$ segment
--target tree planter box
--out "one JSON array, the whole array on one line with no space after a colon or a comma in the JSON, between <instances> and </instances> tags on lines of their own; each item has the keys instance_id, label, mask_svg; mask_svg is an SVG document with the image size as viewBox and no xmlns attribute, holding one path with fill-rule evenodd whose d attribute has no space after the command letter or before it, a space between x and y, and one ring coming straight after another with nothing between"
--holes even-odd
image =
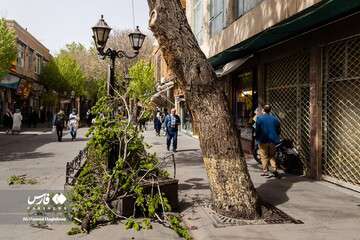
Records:
<instances>
[{"instance_id":1,"label":"tree planter box","mask_svg":"<svg viewBox=\"0 0 360 240\"><path fill-rule=\"evenodd\" d=\"M159 181L159 185L161 193L163 193L168 200L171 207L172 211L177 211L179 207L178 196L178 179L164 179ZM134 206L135 202L135 198L132 196L127 196L127 197L120 199L113 200L111 203L112 206L118 214L125 217L129 217L133 215ZM140 185L144 188L144 194L151 194L152 191L154 194L158 193L157 183L144 182ZM136 216L141 216L140 210L136 207Z\"/></svg>"},{"instance_id":2,"label":"tree planter box","mask_svg":"<svg viewBox=\"0 0 360 240\"><path fill-rule=\"evenodd\" d=\"M164 193L165 196L168 200L171 207L172 211L177 211L179 207L178 196L178 180L176 179L164 179L159 181L159 185L161 193ZM146 182L146 183L141 184L144 189L144 194L150 194L152 191L154 194L158 193L157 183Z\"/></svg>"}]
</instances>

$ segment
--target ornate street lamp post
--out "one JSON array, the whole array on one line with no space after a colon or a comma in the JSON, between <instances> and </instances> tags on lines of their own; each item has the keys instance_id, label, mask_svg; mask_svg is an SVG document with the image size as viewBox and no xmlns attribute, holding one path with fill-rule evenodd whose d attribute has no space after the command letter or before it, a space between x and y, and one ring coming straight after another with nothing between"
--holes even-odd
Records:
<instances>
[{"instance_id":1,"label":"ornate street lamp post","mask_svg":"<svg viewBox=\"0 0 360 240\"><path fill-rule=\"evenodd\" d=\"M129 33L129 39L131 43L132 47L134 51L132 55L127 54L124 50L119 50L108 48L105 51L106 44L108 40L111 30L112 30L105 21L102 14L101 18L96 25L92 28L93 34L93 38L95 42L96 47L99 54L104 59L107 57L109 57L111 61L110 70L110 79L108 88L110 97L114 96L115 78L115 62L116 58L127 58L129 59L134 58L138 55L146 36L140 32L138 25L133 33Z\"/></svg>"},{"instance_id":2,"label":"ornate street lamp post","mask_svg":"<svg viewBox=\"0 0 360 240\"><path fill-rule=\"evenodd\" d=\"M111 29L105 21L102 14L101 18L96 25L92 28L93 34L93 38L95 42L95 45L100 56L104 59L107 57L109 57L111 61L110 70L110 77L108 85L108 94L110 97L114 97L115 81L115 62L116 58L126 58L130 59L134 58L138 55L146 36L140 32L139 27L136 27L135 32L133 32L128 35L131 44L134 51L132 55L127 54L124 50L120 50L108 48L105 51L106 44L110 35ZM115 165L117 159L118 145L114 144L111 148L107 165L108 165L108 169L112 169Z\"/></svg>"}]
</instances>

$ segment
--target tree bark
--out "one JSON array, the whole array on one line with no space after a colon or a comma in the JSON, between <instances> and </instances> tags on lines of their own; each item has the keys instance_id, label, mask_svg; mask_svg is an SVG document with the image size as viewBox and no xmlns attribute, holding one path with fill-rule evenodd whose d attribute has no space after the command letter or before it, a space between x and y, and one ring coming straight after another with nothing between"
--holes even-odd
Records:
<instances>
[{"instance_id":1,"label":"tree bark","mask_svg":"<svg viewBox=\"0 0 360 240\"><path fill-rule=\"evenodd\" d=\"M219 82L213 69L200 49L188 23L186 17L179 0L148 0L150 11L149 25L159 43L164 58L168 66L176 76L179 86L185 93L185 97L190 111L194 118L199 120L199 138L205 166L209 180L212 195L213 207L218 213L231 217L251 219L258 218L261 213L260 202L252 182L250 178L240 142L240 138L235 127L221 82Z\"/></svg>"}]
</instances>

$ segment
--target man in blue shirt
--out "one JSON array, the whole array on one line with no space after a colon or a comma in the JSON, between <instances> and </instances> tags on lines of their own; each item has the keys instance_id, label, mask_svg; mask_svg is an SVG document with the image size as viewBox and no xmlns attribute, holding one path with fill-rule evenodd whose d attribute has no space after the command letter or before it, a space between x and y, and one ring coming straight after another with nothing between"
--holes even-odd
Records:
<instances>
[{"instance_id":1,"label":"man in blue shirt","mask_svg":"<svg viewBox=\"0 0 360 240\"><path fill-rule=\"evenodd\" d=\"M269 161L273 169L273 173L275 177L279 176L277 169L275 157L275 145L280 142L280 123L278 119L274 116L270 114L271 110L271 105L264 105L264 114L257 117L256 122L256 130L255 128L256 139L259 144L259 149L260 157L262 164L263 173L260 175L265 176L269 176L268 171Z\"/></svg>"},{"instance_id":2,"label":"man in blue shirt","mask_svg":"<svg viewBox=\"0 0 360 240\"><path fill-rule=\"evenodd\" d=\"M173 151L176 152L177 147L177 143L178 127L180 124L180 118L177 114L176 116L176 109L174 108L172 109L171 110L171 114L166 116L164 122L166 128L167 136L167 149L169 152L171 143L172 140L173 146Z\"/></svg>"}]
</instances>

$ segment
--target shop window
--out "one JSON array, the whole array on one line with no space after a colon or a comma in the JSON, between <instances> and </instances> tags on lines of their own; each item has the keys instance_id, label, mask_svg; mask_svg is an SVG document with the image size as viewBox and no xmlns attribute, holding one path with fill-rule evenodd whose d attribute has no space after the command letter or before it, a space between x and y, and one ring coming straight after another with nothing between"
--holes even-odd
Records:
<instances>
[{"instance_id":1,"label":"shop window","mask_svg":"<svg viewBox=\"0 0 360 240\"><path fill-rule=\"evenodd\" d=\"M18 50L17 57L17 65L18 67L22 67L22 69L25 65L25 50L26 46L22 43L19 42L17 46Z\"/></svg>"},{"instance_id":2,"label":"shop window","mask_svg":"<svg viewBox=\"0 0 360 240\"><path fill-rule=\"evenodd\" d=\"M210 11L211 15L210 20L210 26L211 36L219 32L223 29L224 25L224 0L211 0L210 7Z\"/></svg>"},{"instance_id":3,"label":"shop window","mask_svg":"<svg viewBox=\"0 0 360 240\"><path fill-rule=\"evenodd\" d=\"M33 68L32 69L33 65L33 60L34 50L30 48L29 47L28 56L28 66L29 70L32 70Z\"/></svg>"},{"instance_id":4,"label":"shop window","mask_svg":"<svg viewBox=\"0 0 360 240\"><path fill-rule=\"evenodd\" d=\"M202 0L195 0L193 3L193 21L192 26L194 34L199 44L201 44L202 40L203 24L203 9Z\"/></svg>"},{"instance_id":5,"label":"shop window","mask_svg":"<svg viewBox=\"0 0 360 240\"><path fill-rule=\"evenodd\" d=\"M237 17L239 17L243 15L247 12L254 8L255 7L263 1L264 0L236 0L236 7Z\"/></svg>"},{"instance_id":6,"label":"shop window","mask_svg":"<svg viewBox=\"0 0 360 240\"><path fill-rule=\"evenodd\" d=\"M241 133L242 137L251 140L252 138L252 131L254 104L253 80L253 76L252 72L248 72L238 75L235 85L234 98L234 107L233 107L235 122L237 128L241 129Z\"/></svg>"},{"instance_id":7,"label":"shop window","mask_svg":"<svg viewBox=\"0 0 360 240\"><path fill-rule=\"evenodd\" d=\"M35 58L35 73L40 74L41 74L42 64L42 58L41 56L37 54Z\"/></svg>"}]
</instances>

